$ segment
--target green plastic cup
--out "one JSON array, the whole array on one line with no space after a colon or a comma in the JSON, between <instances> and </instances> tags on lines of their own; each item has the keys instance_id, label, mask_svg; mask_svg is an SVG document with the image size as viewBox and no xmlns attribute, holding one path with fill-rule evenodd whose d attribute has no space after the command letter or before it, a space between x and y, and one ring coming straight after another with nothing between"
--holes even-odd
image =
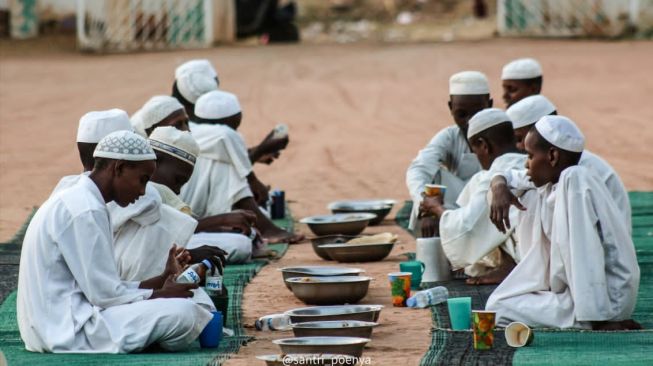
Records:
<instances>
[{"instance_id":1,"label":"green plastic cup","mask_svg":"<svg viewBox=\"0 0 653 366\"><path fill-rule=\"evenodd\" d=\"M410 261L400 262L400 272L411 272L411 289L418 289L422 281L422 276L425 270L425 266L423 262L415 260Z\"/></svg>"},{"instance_id":2,"label":"green plastic cup","mask_svg":"<svg viewBox=\"0 0 653 366\"><path fill-rule=\"evenodd\" d=\"M471 297L461 297L457 298L449 298L447 302L451 324L451 328L454 330L465 330L470 329L471 325Z\"/></svg>"}]
</instances>

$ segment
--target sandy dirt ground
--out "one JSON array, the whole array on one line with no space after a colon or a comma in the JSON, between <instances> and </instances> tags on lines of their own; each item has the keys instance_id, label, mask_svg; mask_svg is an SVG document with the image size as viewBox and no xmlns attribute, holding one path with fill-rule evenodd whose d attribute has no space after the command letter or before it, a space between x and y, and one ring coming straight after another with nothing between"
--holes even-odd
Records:
<instances>
[{"instance_id":1,"label":"sandy dirt ground","mask_svg":"<svg viewBox=\"0 0 653 366\"><path fill-rule=\"evenodd\" d=\"M242 132L249 143L258 142L278 121L289 124L292 144L273 166L256 166L256 172L263 181L284 190L296 217L325 213L327 202L342 199L384 197L402 200L408 198L404 180L405 168L416 154L438 130L452 123L446 107L449 75L460 70L473 69L485 72L491 81L495 106L504 107L500 94L500 72L503 64L513 58L532 55L540 60L544 69L544 92L557 106L560 113L575 119L587 137L589 149L603 156L617 169L629 190L653 190L652 150L653 130L649 125L653 117L653 80L650 73L653 45L645 42L495 40L475 43L392 45L351 45L243 47L128 55L84 55L71 52L51 51L1 44L0 77L0 240L8 240L19 227L32 207L42 203L61 176L76 173L81 169L74 142L78 118L87 111L117 107L132 113L153 94L169 94L174 67L189 58L209 58L219 70L222 88L239 94L244 113ZM384 262L359 265L375 278L365 302L387 305L366 355L377 365L416 364L429 345L430 312L391 308L386 273L398 269L399 253L415 250L415 242L395 226L370 229L400 233L402 242ZM244 304L245 320L250 323L259 316L302 306L283 286L277 267L320 263L307 244L294 245L282 260L265 268L246 289ZM250 365L254 355L277 352L270 340L287 334L257 334L258 340L243 348L229 365Z\"/></svg>"}]
</instances>

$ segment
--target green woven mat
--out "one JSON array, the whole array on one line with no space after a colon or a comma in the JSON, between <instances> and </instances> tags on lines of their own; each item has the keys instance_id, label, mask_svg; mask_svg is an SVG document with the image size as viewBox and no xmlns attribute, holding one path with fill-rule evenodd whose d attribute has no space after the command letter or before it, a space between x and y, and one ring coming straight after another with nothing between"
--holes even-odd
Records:
<instances>
[{"instance_id":1,"label":"green woven mat","mask_svg":"<svg viewBox=\"0 0 653 366\"><path fill-rule=\"evenodd\" d=\"M431 344L420 365L481 365L485 364L548 365L570 364L585 365L606 364L610 365L627 364L653 364L653 353L649 350L653 344L653 192L629 192L633 214L633 239L637 252L641 275L637 305L633 317L647 329L642 331L603 332L570 330L551 330L537 329L535 339L531 346L517 349L506 346L502 330L495 331L495 347L490 351L477 351L473 349L470 332L448 330L450 326L446 304L431 307L434 325ZM483 308L488 297L495 286L467 286L460 279L439 284L447 286L452 296L472 296L473 308Z\"/></svg>"},{"instance_id":2,"label":"green woven mat","mask_svg":"<svg viewBox=\"0 0 653 366\"><path fill-rule=\"evenodd\" d=\"M225 269L224 282L229 291L229 304L226 325L234 331L234 336L223 338L218 349L201 349L197 341L187 351L175 353L149 352L123 355L103 354L42 354L25 351L18 329L16 318L16 287L21 244L27 227L36 209L34 209L18 232L9 242L0 244L0 275L3 279L0 288L0 323L0 351L4 353L9 365L39 365L43 364L68 366L73 365L157 365L164 364L187 365L220 365L233 354L238 352L240 347L252 339L243 328L242 311L242 303L244 287L270 260L258 259L246 264L228 265ZM294 221L288 209L285 219L273 220L277 226L291 231L294 227ZM276 260L281 257L288 251L288 244L272 244L268 247L277 252Z\"/></svg>"}]
</instances>

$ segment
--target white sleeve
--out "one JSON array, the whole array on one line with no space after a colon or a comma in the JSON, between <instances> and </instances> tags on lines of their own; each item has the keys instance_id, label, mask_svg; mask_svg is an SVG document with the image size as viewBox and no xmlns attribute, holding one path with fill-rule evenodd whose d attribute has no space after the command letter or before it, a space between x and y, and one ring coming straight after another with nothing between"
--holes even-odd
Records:
<instances>
[{"instance_id":1,"label":"white sleeve","mask_svg":"<svg viewBox=\"0 0 653 366\"><path fill-rule=\"evenodd\" d=\"M491 180L498 176L501 176L505 178L508 186L512 189L523 191L534 189L535 185L530 180L527 174L527 169L511 169L504 172L498 172L492 175Z\"/></svg>"},{"instance_id":2,"label":"white sleeve","mask_svg":"<svg viewBox=\"0 0 653 366\"><path fill-rule=\"evenodd\" d=\"M444 129L434 136L426 147L422 149L411 163L406 173L406 184L413 201L421 201L421 194L425 184L430 184L440 168L441 164L445 162L448 154L452 151L453 137L450 133L451 129Z\"/></svg>"},{"instance_id":3,"label":"white sleeve","mask_svg":"<svg viewBox=\"0 0 653 366\"><path fill-rule=\"evenodd\" d=\"M104 212L90 211L73 219L69 226L64 229L56 240L58 246L66 263L80 288L91 304L103 308L144 300L151 296L152 290L134 288L134 283L126 284L119 278L113 252L112 236L106 234L111 232L108 216Z\"/></svg>"}]
</instances>

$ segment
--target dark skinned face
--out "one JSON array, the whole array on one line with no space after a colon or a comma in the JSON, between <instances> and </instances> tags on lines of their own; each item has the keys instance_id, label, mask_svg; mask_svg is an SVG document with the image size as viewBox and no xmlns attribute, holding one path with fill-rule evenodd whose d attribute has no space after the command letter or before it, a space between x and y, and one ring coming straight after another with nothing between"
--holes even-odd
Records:
<instances>
[{"instance_id":1,"label":"dark skinned face","mask_svg":"<svg viewBox=\"0 0 653 366\"><path fill-rule=\"evenodd\" d=\"M189 118L185 110L182 109L174 112L157 124L146 130L147 135L149 136L153 130L157 127L172 126L179 130L184 131L189 131Z\"/></svg>"},{"instance_id":2,"label":"dark skinned face","mask_svg":"<svg viewBox=\"0 0 653 366\"><path fill-rule=\"evenodd\" d=\"M224 124L235 130L237 130L239 127L241 123L242 119L242 112L231 117L224 119L223 124Z\"/></svg>"},{"instance_id":3,"label":"dark skinned face","mask_svg":"<svg viewBox=\"0 0 653 366\"><path fill-rule=\"evenodd\" d=\"M494 159L491 155L489 146L484 138L476 138L470 141L470 146L472 151L477 157L481 165L484 170L488 170L490 167Z\"/></svg>"},{"instance_id":4,"label":"dark skinned face","mask_svg":"<svg viewBox=\"0 0 653 366\"><path fill-rule=\"evenodd\" d=\"M157 167L155 172L152 177L152 181L166 186L172 190L176 195L180 194L181 187L189 180L193 172L194 166L174 157L168 156L162 153L157 161Z\"/></svg>"},{"instance_id":5,"label":"dark skinned face","mask_svg":"<svg viewBox=\"0 0 653 366\"><path fill-rule=\"evenodd\" d=\"M539 92L536 90L536 86L519 80L502 80L503 95L503 99L507 107L509 107L515 103L528 96L535 95Z\"/></svg>"},{"instance_id":6,"label":"dark skinned face","mask_svg":"<svg viewBox=\"0 0 653 366\"><path fill-rule=\"evenodd\" d=\"M555 183L559 174L556 168L559 162L559 152L553 148L546 150L541 149L537 147L537 143L539 135L531 131L526 136L524 143L525 149L528 157L526 163L527 173L533 183L537 188L551 182Z\"/></svg>"},{"instance_id":7,"label":"dark skinned face","mask_svg":"<svg viewBox=\"0 0 653 366\"><path fill-rule=\"evenodd\" d=\"M527 134L531 128L532 125L528 125L514 130L514 132L516 144L517 149L521 152L525 152L525 148L524 146L525 142L525 138Z\"/></svg>"},{"instance_id":8,"label":"dark skinned face","mask_svg":"<svg viewBox=\"0 0 653 366\"><path fill-rule=\"evenodd\" d=\"M467 134L468 122L470 118L483 109L492 107L492 99L487 95L451 95L448 103L451 114L455 122L465 135Z\"/></svg>"},{"instance_id":9,"label":"dark skinned face","mask_svg":"<svg viewBox=\"0 0 653 366\"><path fill-rule=\"evenodd\" d=\"M146 185L156 168L156 161L152 160L137 162L129 162L118 160L111 166L113 175L111 184L111 188L113 195L113 199L119 206L124 207L134 202L141 196L145 194L145 189Z\"/></svg>"}]
</instances>

